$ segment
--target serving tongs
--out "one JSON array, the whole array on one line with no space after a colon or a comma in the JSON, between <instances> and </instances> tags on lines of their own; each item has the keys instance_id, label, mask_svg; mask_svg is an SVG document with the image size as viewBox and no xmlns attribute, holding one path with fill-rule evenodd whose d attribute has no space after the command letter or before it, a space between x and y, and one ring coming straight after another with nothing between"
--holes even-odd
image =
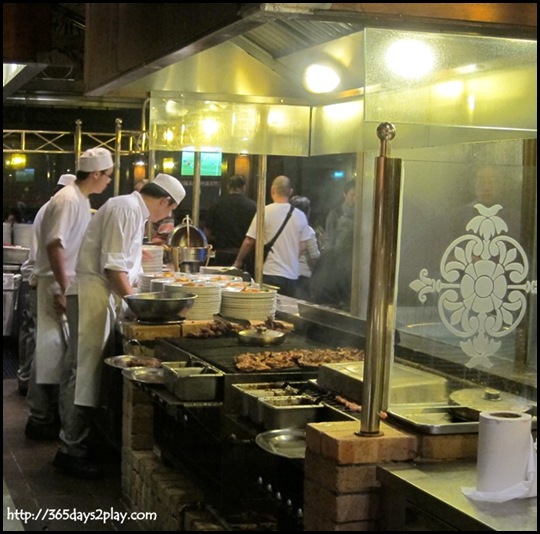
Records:
<instances>
[{"instance_id":1,"label":"serving tongs","mask_svg":"<svg viewBox=\"0 0 540 534\"><path fill-rule=\"evenodd\" d=\"M218 313L213 315L214 320L215 320L230 327L233 324L237 324L243 327L251 328L251 323L249 320L232 318L228 316L224 316Z\"/></svg>"},{"instance_id":2,"label":"serving tongs","mask_svg":"<svg viewBox=\"0 0 540 534\"><path fill-rule=\"evenodd\" d=\"M318 404L324 401L334 399L334 395L333 393L321 390L319 391L313 391L313 384L309 382L305 384L292 386L289 382L283 382L283 388L287 390L291 390L291 394L297 395L301 395L308 398L313 400L313 404Z\"/></svg>"}]
</instances>

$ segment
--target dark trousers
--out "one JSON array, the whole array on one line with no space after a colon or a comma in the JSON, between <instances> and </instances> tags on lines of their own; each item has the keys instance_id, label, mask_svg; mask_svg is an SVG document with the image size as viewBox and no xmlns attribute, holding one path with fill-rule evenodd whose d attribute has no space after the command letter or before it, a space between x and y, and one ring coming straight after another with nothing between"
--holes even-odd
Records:
<instances>
[{"instance_id":1,"label":"dark trousers","mask_svg":"<svg viewBox=\"0 0 540 534\"><path fill-rule=\"evenodd\" d=\"M291 297L296 297L297 280L292 280L284 277L272 275L263 275L263 283L274 286L279 287L278 293Z\"/></svg>"}]
</instances>

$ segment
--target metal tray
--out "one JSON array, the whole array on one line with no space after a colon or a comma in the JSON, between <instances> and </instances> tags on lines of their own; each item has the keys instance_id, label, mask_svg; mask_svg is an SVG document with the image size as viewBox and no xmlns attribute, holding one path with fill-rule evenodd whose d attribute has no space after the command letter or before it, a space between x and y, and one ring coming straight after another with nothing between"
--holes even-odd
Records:
<instances>
[{"instance_id":1,"label":"metal tray","mask_svg":"<svg viewBox=\"0 0 540 534\"><path fill-rule=\"evenodd\" d=\"M280 396L272 397L260 397L257 401L261 410L262 422L265 428L269 430L288 428L304 428L307 423L315 422L317 419L317 413L325 407L320 403L315 403L309 396L303 395L289 395L281 397Z\"/></svg>"},{"instance_id":2,"label":"metal tray","mask_svg":"<svg viewBox=\"0 0 540 534\"><path fill-rule=\"evenodd\" d=\"M305 382L279 382L261 382L237 384L232 384L232 388L240 394L242 405L242 415L249 418L254 423L259 424L263 422L262 408L258 402L259 398L291 395L299 392L295 387L305 386Z\"/></svg>"},{"instance_id":3,"label":"metal tray","mask_svg":"<svg viewBox=\"0 0 540 534\"><path fill-rule=\"evenodd\" d=\"M122 372L123 376L125 376L130 379L136 382L158 386L163 386L165 383L164 372L164 368L154 368L136 367L138 368L124 369Z\"/></svg>"},{"instance_id":4,"label":"metal tray","mask_svg":"<svg viewBox=\"0 0 540 534\"><path fill-rule=\"evenodd\" d=\"M150 357L142 357L131 355L118 355L120 356L109 357L104 360L106 364L112 367L120 369L139 368L141 367L146 368L157 368L161 366L161 360Z\"/></svg>"},{"instance_id":5,"label":"metal tray","mask_svg":"<svg viewBox=\"0 0 540 534\"><path fill-rule=\"evenodd\" d=\"M416 429L423 433L432 434L478 433L478 429L479 425L478 421L465 421L457 420L448 409L448 403L442 403L438 405L435 403L412 403L399 405L400 404L391 405L387 411L388 415L392 418Z\"/></svg>"},{"instance_id":6,"label":"metal tray","mask_svg":"<svg viewBox=\"0 0 540 534\"><path fill-rule=\"evenodd\" d=\"M171 361L173 362L163 362L163 366L166 389L176 397L181 400L190 401L208 401L215 400L220 396L223 373L209 365L193 364L186 366L186 362Z\"/></svg>"},{"instance_id":7,"label":"metal tray","mask_svg":"<svg viewBox=\"0 0 540 534\"><path fill-rule=\"evenodd\" d=\"M256 442L262 449L273 454L287 458L300 459L304 459L306 446L305 437L305 430L297 428L286 428L284 429L270 430L257 435Z\"/></svg>"}]
</instances>

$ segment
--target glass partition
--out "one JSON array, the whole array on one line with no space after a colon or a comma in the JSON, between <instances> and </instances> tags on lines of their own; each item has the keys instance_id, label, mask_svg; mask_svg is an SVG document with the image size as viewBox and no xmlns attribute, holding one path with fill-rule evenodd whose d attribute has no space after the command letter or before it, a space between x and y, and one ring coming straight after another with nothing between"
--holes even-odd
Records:
<instances>
[{"instance_id":1,"label":"glass partition","mask_svg":"<svg viewBox=\"0 0 540 534\"><path fill-rule=\"evenodd\" d=\"M453 363L463 368L463 376L473 376L468 370L481 370L494 377L516 381L524 386L536 386L536 327L531 318L536 317L536 190L535 169L524 165L524 153L528 144L518 140L449 147L445 150L428 149L403 155L405 171L404 177L397 320L402 345L423 351L438 359L438 367Z\"/></svg>"}]
</instances>

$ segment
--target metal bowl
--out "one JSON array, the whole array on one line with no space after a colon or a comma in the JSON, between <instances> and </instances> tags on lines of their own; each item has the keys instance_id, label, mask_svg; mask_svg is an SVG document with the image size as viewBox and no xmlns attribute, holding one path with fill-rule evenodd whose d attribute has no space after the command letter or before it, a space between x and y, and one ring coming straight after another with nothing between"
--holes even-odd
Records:
<instances>
[{"instance_id":1,"label":"metal bowl","mask_svg":"<svg viewBox=\"0 0 540 534\"><path fill-rule=\"evenodd\" d=\"M18 246L9 246L3 245L3 264L22 264L28 259L30 250L28 247Z\"/></svg>"},{"instance_id":2,"label":"metal bowl","mask_svg":"<svg viewBox=\"0 0 540 534\"><path fill-rule=\"evenodd\" d=\"M171 295L163 292L149 292L129 295L123 298L131 311L139 320L153 322L163 322L182 319L185 312L190 309L193 304L196 295L188 293Z\"/></svg>"}]
</instances>

